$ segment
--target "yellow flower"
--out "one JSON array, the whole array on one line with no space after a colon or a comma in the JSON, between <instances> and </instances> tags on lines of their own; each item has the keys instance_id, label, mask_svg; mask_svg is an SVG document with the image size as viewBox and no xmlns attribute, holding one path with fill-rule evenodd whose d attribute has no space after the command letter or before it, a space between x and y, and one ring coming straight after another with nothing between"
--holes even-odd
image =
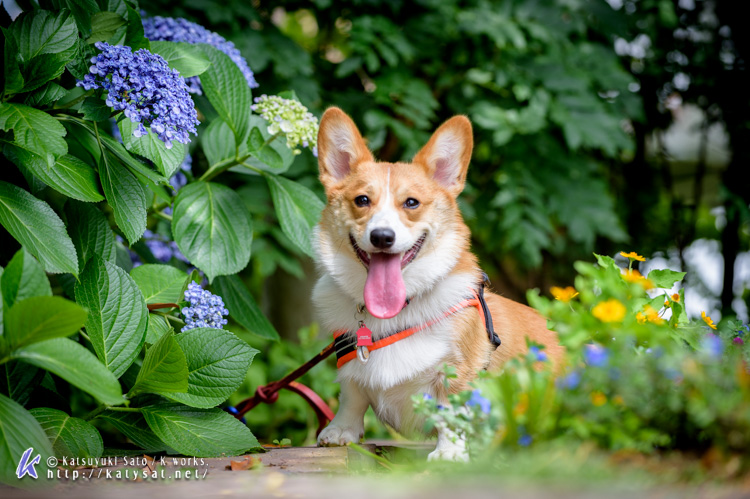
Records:
<instances>
[{"instance_id":1,"label":"yellow flower","mask_svg":"<svg viewBox=\"0 0 750 499\"><path fill-rule=\"evenodd\" d=\"M636 315L637 322L640 324L644 324L647 320L646 316L643 313L639 312Z\"/></svg>"},{"instance_id":2,"label":"yellow flower","mask_svg":"<svg viewBox=\"0 0 750 499\"><path fill-rule=\"evenodd\" d=\"M624 400L622 396L618 395L614 396L616 397L613 397L613 402L618 405L624 405Z\"/></svg>"},{"instance_id":3,"label":"yellow flower","mask_svg":"<svg viewBox=\"0 0 750 499\"><path fill-rule=\"evenodd\" d=\"M647 305L644 310L645 314L647 320L656 324L660 324L664 321L659 315L659 313L649 305Z\"/></svg>"},{"instance_id":4,"label":"yellow flower","mask_svg":"<svg viewBox=\"0 0 750 499\"><path fill-rule=\"evenodd\" d=\"M619 301L615 299L611 299L598 303L592 310L592 315L603 322L621 322L625 316L626 310L625 306Z\"/></svg>"},{"instance_id":5,"label":"yellow flower","mask_svg":"<svg viewBox=\"0 0 750 499\"><path fill-rule=\"evenodd\" d=\"M669 308L670 306L670 302L667 298L664 303L664 307Z\"/></svg>"},{"instance_id":6,"label":"yellow flower","mask_svg":"<svg viewBox=\"0 0 750 499\"><path fill-rule=\"evenodd\" d=\"M590 397L592 402L594 406L600 406L604 405L607 401L607 397L601 392L597 391L593 392L592 392Z\"/></svg>"},{"instance_id":7,"label":"yellow flower","mask_svg":"<svg viewBox=\"0 0 750 499\"><path fill-rule=\"evenodd\" d=\"M519 395L519 401L516 405L513 410L513 414L517 417L525 414L528 408L528 394L524 392Z\"/></svg>"},{"instance_id":8,"label":"yellow flower","mask_svg":"<svg viewBox=\"0 0 750 499\"><path fill-rule=\"evenodd\" d=\"M629 269L620 275L626 282L636 283L642 286L644 290L648 290L654 288L654 284L648 279L643 276L638 270Z\"/></svg>"},{"instance_id":9,"label":"yellow flower","mask_svg":"<svg viewBox=\"0 0 750 499\"><path fill-rule=\"evenodd\" d=\"M706 315L705 311L702 311L701 314L702 319L704 320L709 327L715 330L717 329L717 328L713 321L710 317Z\"/></svg>"},{"instance_id":10,"label":"yellow flower","mask_svg":"<svg viewBox=\"0 0 750 499\"><path fill-rule=\"evenodd\" d=\"M620 255L626 258L631 259L642 262L645 261L645 257L641 256L634 252L627 253L620 251Z\"/></svg>"},{"instance_id":11,"label":"yellow flower","mask_svg":"<svg viewBox=\"0 0 750 499\"><path fill-rule=\"evenodd\" d=\"M568 302L573 298L579 294L574 287L570 286L563 288L555 286L550 287L550 291L554 298L559 301Z\"/></svg>"},{"instance_id":12,"label":"yellow flower","mask_svg":"<svg viewBox=\"0 0 750 499\"><path fill-rule=\"evenodd\" d=\"M679 293L675 293L671 295L671 297L672 301L677 302L679 302L680 301L680 297Z\"/></svg>"}]
</instances>

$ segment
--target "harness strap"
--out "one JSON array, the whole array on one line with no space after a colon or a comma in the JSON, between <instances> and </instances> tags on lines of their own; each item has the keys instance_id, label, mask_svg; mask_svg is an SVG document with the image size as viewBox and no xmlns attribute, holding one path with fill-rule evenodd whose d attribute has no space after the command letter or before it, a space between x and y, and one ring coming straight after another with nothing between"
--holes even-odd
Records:
<instances>
[{"instance_id":1,"label":"harness strap","mask_svg":"<svg viewBox=\"0 0 750 499\"><path fill-rule=\"evenodd\" d=\"M484 274L484 280L477 291L472 291L472 297L465 299L452 307L444 313L443 317L437 318L417 326L412 327L405 330L389 334L367 347L370 352L393 344L429 327L465 308L476 307L479 313L491 343L497 348L500 344L500 338L495 333L489 308L485 300L483 290L487 278ZM354 335L346 334L350 331L341 328L333 333L338 369L356 357L356 349L357 339Z\"/></svg>"}]
</instances>

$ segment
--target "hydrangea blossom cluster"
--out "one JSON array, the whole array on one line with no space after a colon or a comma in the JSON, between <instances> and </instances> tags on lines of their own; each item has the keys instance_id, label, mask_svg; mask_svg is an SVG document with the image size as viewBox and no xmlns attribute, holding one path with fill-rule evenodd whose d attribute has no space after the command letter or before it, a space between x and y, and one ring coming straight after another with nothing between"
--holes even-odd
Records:
<instances>
[{"instance_id":1,"label":"hydrangea blossom cluster","mask_svg":"<svg viewBox=\"0 0 750 499\"><path fill-rule=\"evenodd\" d=\"M194 104L188 93L185 83L176 70L171 69L163 58L144 49L133 52L129 47L109 45L105 42L96 42L95 47L103 52L91 59L90 73L76 83L87 90L102 89L107 91L106 104L116 110L121 111L134 123L139 124L132 134L138 138L148 133L146 126L150 127L165 144L170 149L174 140L186 144L190 142L189 133L197 134L196 127L199 123Z\"/></svg>"},{"instance_id":2,"label":"hydrangea blossom cluster","mask_svg":"<svg viewBox=\"0 0 750 499\"><path fill-rule=\"evenodd\" d=\"M169 262L173 257L186 263L190 263L188 259L181 253L177 246L176 242L166 239L155 233L147 229L144 233L143 237L146 245L156 259L163 263Z\"/></svg>"},{"instance_id":3,"label":"hydrangea blossom cluster","mask_svg":"<svg viewBox=\"0 0 750 499\"><path fill-rule=\"evenodd\" d=\"M182 308L181 312L185 320L186 324L180 331L184 332L191 329L203 327L221 329L228 321L222 317L230 313L225 307L221 296L213 295L210 291L202 289L200 285L193 281L188 287L184 294L186 300L189 304L189 306Z\"/></svg>"},{"instance_id":4,"label":"hydrangea blossom cluster","mask_svg":"<svg viewBox=\"0 0 750 499\"><path fill-rule=\"evenodd\" d=\"M300 154L301 150L297 148L299 144L305 148L309 147L317 158L317 148L316 144L319 126L317 118L304 106L298 101L277 96L264 95L254 98L253 110L270 123L267 131L273 135L280 133L286 134L287 145L296 154Z\"/></svg>"},{"instance_id":5,"label":"hydrangea blossom cluster","mask_svg":"<svg viewBox=\"0 0 750 499\"><path fill-rule=\"evenodd\" d=\"M234 44L216 33L212 32L201 26L181 18L172 18L156 16L143 19L144 34L147 39L154 41L167 41L182 42L194 44L199 43L206 43L228 55L241 71L251 89L258 87L252 71L244 58ZM198 77L194 76L185 79L189 92L202 95L202 88Z\"/></svg>"}]
</instances>

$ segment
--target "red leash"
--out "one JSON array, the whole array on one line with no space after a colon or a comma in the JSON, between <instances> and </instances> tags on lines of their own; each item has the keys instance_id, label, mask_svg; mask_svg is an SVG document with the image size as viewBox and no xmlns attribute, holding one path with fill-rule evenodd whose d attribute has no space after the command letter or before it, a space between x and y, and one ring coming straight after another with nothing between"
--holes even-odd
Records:
<instances>
[{"instance_id":1,"label":"red leash","mask_svg":"<svg viewBox=\"0 0 750 499\"><path fill-rule=\"evenodd\" d=\"M277 401L280 389L286 389L296 393L303 397L314 410L318 419L317 435L335 415L322 398L310 388L300 383L293 381L306 373L316 365L332 354L334 350L334 343L331 343L313 358L280 380L258 387L253 397L244 400L236 406L237 413L232 412L237 419L241 419L243 415L261 403L273 404Z\"/></svg>"}]
</instances>

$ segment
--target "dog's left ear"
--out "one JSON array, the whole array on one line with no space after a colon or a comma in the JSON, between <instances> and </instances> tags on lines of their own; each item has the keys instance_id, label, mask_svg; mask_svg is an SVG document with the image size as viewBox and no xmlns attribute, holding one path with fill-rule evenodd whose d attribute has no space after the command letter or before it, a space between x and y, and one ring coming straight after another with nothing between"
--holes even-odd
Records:
<instances>
[{"instance_id":1,"label":"dog's left ear","mask_svg":"<svg viewBox=\"0 0 750 499\"><path fill-rule=\"evenodd\" d=\"M434 133L425 146L417 153L412 162L423 165L436 182L446 189L456 198L463 190L473 147L473 138L471 122L464 116L454 116L441 125Z\"/></svg>"}]
</instances>

